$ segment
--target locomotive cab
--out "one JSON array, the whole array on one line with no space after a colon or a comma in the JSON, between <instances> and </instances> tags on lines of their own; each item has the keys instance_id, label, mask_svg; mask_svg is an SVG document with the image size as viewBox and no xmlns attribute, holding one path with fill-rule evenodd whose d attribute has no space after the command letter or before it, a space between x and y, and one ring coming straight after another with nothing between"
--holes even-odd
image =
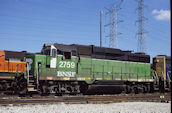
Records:
<instances>
[{"instance_id":1,"label":"locomotive cab","mask_svg":"<svg viewBox=\"0 0 172 113\"><path fill-rule=\"evenodd\" d=\"M28 65L27 74L28 91L33 91L38 90L42 92L42 93L53 92L60 93L65 92L67 93L69 89L69 86L67 85L71 84L70 80L76 80L76 64L77 58L72 56L72 52L70 51L61 50L53 45L49 45L47 44L43 46L42 53L40 54L35 54L29 55L26 57L26 61ZM73 81L76 87L73 89L72 88L72 92L76 92L76 88L78 88L77 84ZM68 80L68 82L64 82L67 80ZM78 91L80 89L77 89L77 93ZM47 85L48 83L48 87Z\"/></svg>"},{"instance_id":2,"label":"locomotive cab","mask_svg":"<svg viewBox=\"0 0 172 113\"><path fill-rule=\"evenodd\" d=\"M50 68L56 68L57 66L57 49L52 45L44 45L43 49L42 50L42 54L47 55L51 56L50 57Z\"/></svg>"}]
</instances>

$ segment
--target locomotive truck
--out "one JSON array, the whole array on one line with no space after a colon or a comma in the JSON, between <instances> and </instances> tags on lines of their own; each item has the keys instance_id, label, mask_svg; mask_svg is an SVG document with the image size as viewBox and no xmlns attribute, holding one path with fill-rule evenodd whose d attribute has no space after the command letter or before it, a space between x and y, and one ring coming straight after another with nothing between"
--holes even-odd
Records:
<instances>
[{"instance_id":1,"label":"locomotive truck","mask_svg":"<svg viewBox=\"0 0 172 113\"><path fill-rule=\"evenodd\" d=\"M121 92L130 93L136 93L143 92L141 93L152 92L155 90L159 90L162 86L162 84L160 88L159 84L163 82L164 83L163 88L164 88L168 85L168 89L170 89L170 84L166 83L167 79L166 80L167 76L163 76L161 81L159 80L160 76L159 73L156 73L158 62L153 66L155 70L152 70L150 60L150 56L143 53L134 53L130 51L123 51L119 49L115 49L102 47L81 45L71 44L73 45L66 45L54 43L55 44L44 44L41 53L33 54L29 54L25 53L25 57L26 69L23 73L15 72L14 74L18 79L14 82L19 85L14 85L12 89L22 94L29 92L38 92L42 94L48 94L53 93L58 95L67 94L76 94L80 93L87 94L121 93ZM20 77L20 82L17 81ZM171 80L169 76L168 80Z\"/></svg>"}]
</instances>

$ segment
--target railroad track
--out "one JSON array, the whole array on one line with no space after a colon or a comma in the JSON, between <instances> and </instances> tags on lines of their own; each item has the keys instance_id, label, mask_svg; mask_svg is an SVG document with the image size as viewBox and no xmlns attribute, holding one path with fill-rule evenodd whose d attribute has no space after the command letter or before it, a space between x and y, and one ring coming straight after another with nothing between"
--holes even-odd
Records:
<instances>
[{"instance_id":1,"label":"railroad track","mask_svg":"<svg viewBox=\"0 0 172 113\"><path fill-rule=\"evenodd\" d=\"M1 96L0 99L0 105L11 105L9 104L15 105L32 104L47 104L58 103L62 102L68 104L84 104L89 103L96 104L121 102L157 102L167 102L171 101L171 93L156 93L152 94L125 94L107 95L85 95L67 96L52 96L54 95L46 96L38 96L38 95L31 97L27 97L9 96Z\"/></svg>"}]
</instances>

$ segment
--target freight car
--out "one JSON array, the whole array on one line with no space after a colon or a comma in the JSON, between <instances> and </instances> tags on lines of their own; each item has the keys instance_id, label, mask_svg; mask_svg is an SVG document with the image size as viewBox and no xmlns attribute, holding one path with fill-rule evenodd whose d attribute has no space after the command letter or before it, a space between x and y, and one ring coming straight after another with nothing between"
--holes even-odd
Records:
<instances>
[{"instance_id":1,"label":"freight car","mask_svg":"<svg viewBox=\"0 0 172 113\"><path fill-rule=\"evenodd\" d=\"M102 48L91 45L92 46L76 45L75 44L69 45L58 44L44 44L41 54L37 54L31 55L26 56L27 69L26 74L27 81L28 91L38 91L44 94L50 93L61 94L67 93L71 94L82 93L94 93L98 94L107 93L120 92L124 91L127 93L149 92L153 91L154 80L151 71L150 56L142 53L133 53L130 51L123 51L119 49L106 48Z\"/></svg>"},{"instance_id":2,"label":"freight car","mask_svg":"<svg viewBox=\"0 0 172 113\"><path fill-rule=\"evenodd\" d=\"M22 52L6 51L2 51L1 49L0 54L0 90L6 91L13 90L20 90L23 86L24 80L23 82L24 78L24 74L26 66L25 59L24 60L26 52Z\"/></svg>"}]
</instances>

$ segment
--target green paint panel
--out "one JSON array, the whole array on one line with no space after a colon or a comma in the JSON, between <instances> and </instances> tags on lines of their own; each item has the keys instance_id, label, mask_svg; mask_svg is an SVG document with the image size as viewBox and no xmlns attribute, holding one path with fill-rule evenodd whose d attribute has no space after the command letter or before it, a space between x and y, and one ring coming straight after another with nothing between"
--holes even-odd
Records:
<instances>
[{"instance_id":1,"label":"green paint panel","mask_svg":"<svg viewBox=\"0 0 172 113\"><path fill-rule=\"evenodd\" d=\"M32 59L33 61L31 65L32 68L31 69L30 73L32 73L35 77L37 73L38 64L41 64L41 68L39 70L39 76L45 76L64 77L80 77L91 78L86 80L87 83L91 83L95 80L97 79L108 80L121 80L140 79L144 80L148 79L152 79L151 70L150 64L146 63L129 62L125 61L121 61L109 60L100 59L82 58L84 57L79 58L74 56L70 59L67 59L65 60L62 55L57 56L56 65L58 66L55 68L50 68L52 56L40 55L31 55L26 57L28 58L26 59Z\"/></svg>"}]
</instances>

